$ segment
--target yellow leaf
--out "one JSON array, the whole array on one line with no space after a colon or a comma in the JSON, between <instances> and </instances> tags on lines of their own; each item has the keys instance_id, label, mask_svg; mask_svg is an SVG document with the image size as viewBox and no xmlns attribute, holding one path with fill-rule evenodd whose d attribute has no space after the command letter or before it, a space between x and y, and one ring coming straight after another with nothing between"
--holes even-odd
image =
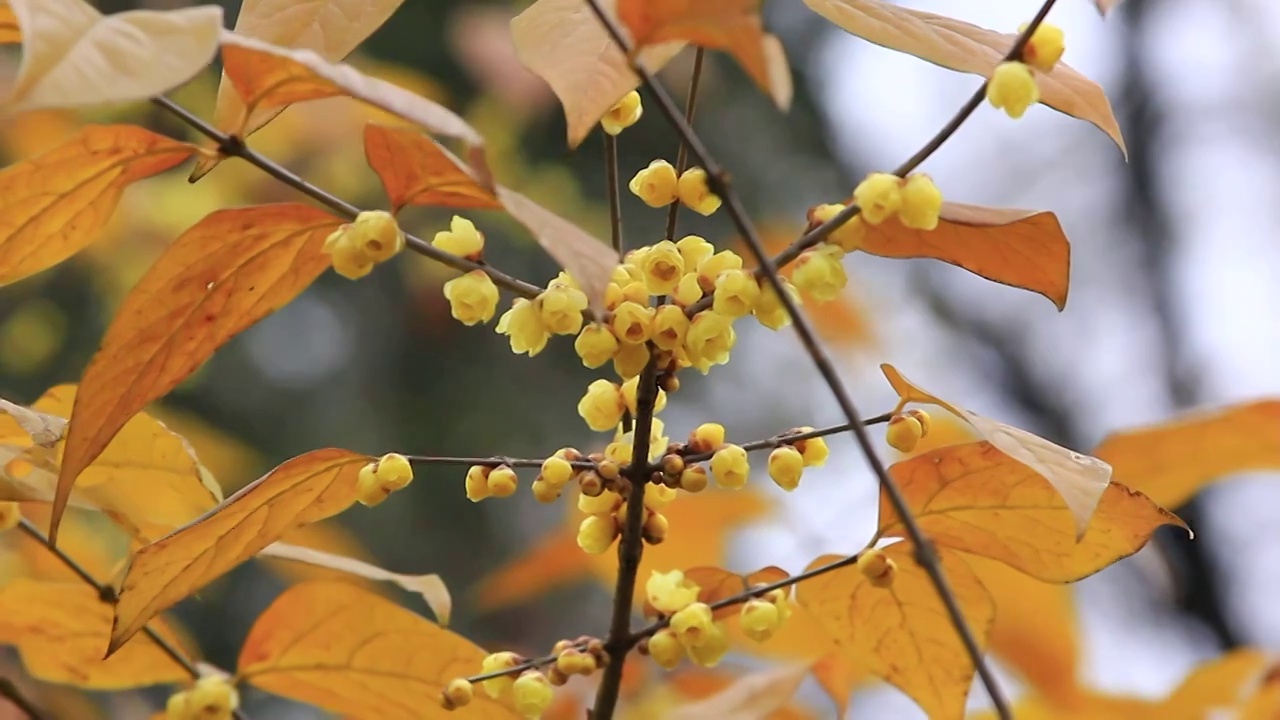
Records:
<instances>
[{"instance_id":1,"label":"yellow leaf","mask_svg":"<svg viewBox=\"0 0 1280 720\"><path fill-rule=\"evenodd\" d=\"M238 438L204 420L197 414L181 410L170 405L152 406L148 413L186 440L196 451L202 465L208 469L224 491L238 489L254 478L257 470L262 465L257 451Z\"/></svg>"},{"instance_id":2,"label":"yellow leaf","mask_svg":"<svg viewBox=\"0 0 1280 720\"><path fill-rule=\"evenodd\" d=\"M9 0L22 31L23 59L12 91L5 103L13 110L91 106L141 100L164 93L190 79L212 61L223 29L221 7L210 5L165 11L135 10L104 16L82 0Z\"/></svg>"},{"instance_id":3,"label":"yellow leaf","mask_svg":"<svg viewBox=\"0 0 1280 720\"><path fill-rule=\"evenodd\" d=\"M932 720L962 719L967 693L976 670L931 581L914 559L910 544L901 542L882 549L897 565L896 576L890 588L875 588L854 565L813 577L796 586L798 603L809 608L825 628L855 661L865 663L872 673L894 685L914 700ZM958 554L939 547L938 558L963 615L980 646L984 646L996 609L989 592ZM809 565L808 570L840 560L839 556L822 556Z\"/></svg>"},{"instance_id":4,"label":"yellow leaf","mask_svg":"<svg viewBox=\"0 0 1280 720\"><path fill-rule=\"evenodd\" d=\"M1003 665L1017 672L1025 683L1055 706L1068 707L1079 698L1081 690L1077 683L1078 654L1076 616L1070 588L1063 585L1044 582L1022 573L1001 562L973 555L966 557L966 561L992 596L997 609L989 640L991 651L997 655Z\"/></svg>"},{"instance_id":5,"label":"yellow leaf","mask_svg":"<svg viewBox=\"0 0 1280 720\"><path fill-rule=\"evenodd\" d=\"M326 236L342 223L338 218L307 205L287 203L214 211L171 243L124 300L84 373L75 400L55 501L50 537L55 541L57 522L77 476L97 457L132 415L162 396L193 372L229 339L295 298L329 265L329 258L320 250Z\"/></svg>"},{"instance_id":6,"label":"yellow leaf","mask_svg":"<svg viewBox=\"0 0 1280 720\"><path fill-rule=\"evenodd\" d=\"M336 570L365 579L390 582L405 590L420 595L435 614L441 626L448 626L452 604L450 593L438 574L409 575L391 572L375 565L355 559L313 549L280 542L275 542L260 550L258 556L284 559Z\"/></svg>"},{"instance_id":7,"label":"yellow leaf","mask_svg":"<svg viewBox=\"0 0 1280 720\"><path fill-rule=\"evenodd\" d=\"M102 656L110 634L112 612L110 605L102 601L95 589L81 581L73 582L40 581L18 578L0 588L0 642L15 645L29 673L40 680L97 690L116 690L162 683L180 682L190 679L183 667L165 653L148 636L141 636L125 644L117 653L106 659ZM167 640L174 644L176 638L158 621L155 626Z\"/></svg>"},{"instance_id":8,"label":"yellow leaf","mask_svg":"<svg viewBox=\"0 0 1280 720\"><path fill-rule=\"evenodd\" d=\"M1034 470L1010 458L986 441L939 449L890 466L889 470L924 533L937 544L998 560L1046 582L1074 582L1142 549L1157 527L1167 524L1186 527L1179 518L1151 502L1146 496L1117 483L1109 483L1085 533L1077 542L1070 511L1055 490ZM881 492L879 536L903 537L904 531L886 494Z\"/></svg>"},{"instance_id":9,"label":"yellow leaf","mask_svg":"<svg viewBox=\"0 0 1280 720\"><path fill-rule=\"evenodd\" d=\"M336 515L354 503L357 474L370 457L332 448L312 451L284 463L226 500L220 507L166 537L139 550L131 560L119 593L109 652L114 652L152 617L206 585L295 528Z\"/></svg>"},{"instance_id":10,"label":"yellow leaf","mask_svg":"<svg viewBox=\"0 0 1280 720\"><path fill-rule=\"evenodd\" d=\"M0 44L9 44L20 43L22 39L21 32L15 15L12 8L8 4L0 5Z\"/></svg>"},{"instance_id":11,"label":"yellow leaf","mask_svg":"<svg viewBox=\"0 0 1280 720\"><path fill-rule=\"evenodd\" d=\"M742 676L711 696L677 707L666 716L671 720L703 720L709 718L720 720L765 720L789 704L810 668L801 663L776 667Z\"/></svg>"},{"instance_id":12,"label":"yellow leaf","mask_svg":"<svg viewBox=\"0 0 1280 720\"><path fill-rule=\"evenodd\" d=\"M802 664L759 673L753 676L737 676L728 672L704 669L688 670L665 674L662 684L653 690L660 691L669 691L673 702L667 702L660 715L654 716L654 720L666 720L673 711L687 712L688 703L676 710L676 701L682 699L688 701L703 701L725 692L739 681L746 681L750 678L749 684L741 689L749 691L753 687L758 687L768 682L770 673L778 673L781 677L776 678L783 683L789 682L786 677L793 667L805 668ZM779 704L770 710L750 717L758 717L769 720L807 720L816 717L795 703ZM719 714L699 715L700 718L721 718ZM742 710L748 713L754 711L748 706ZM773 705L766 697L764 705ZM581 718L580 712L573 720Z\"/></svg>"},{"instance_id":13,"label":"yellow leaf","mask_svg":"<svg viewBox=\"0 0 1280 720\"><path fill-rule=\"evenodd\" d=\"M515 712L477 689L473 702L457 714L439 707L440 692L451 679L477 674L486 652L460 636L443 629L381 597L345 583L313 582L289 587L258 617L243 644L238 662L238 676L264 690L320 707L354 720L425 720L457 717L485 719L519 718Z\"/></svg>"},{"instance_id":14,"label":"yellow leaf","mask_svg":"<svg viewBox=\"0 0 1280 720\"><path fill-rule=\"evenodd\" d=\"M1030 695L1017 699L1012 709L1013 716L1019 720L1170 720L1170 716L1159 714L1159 705L1143 699L1121 696L1115 696L1083 691L1081 695L1069 705L1059 705L1045 699ZM999 720L994 710L986 709L969 714L969 720ZM1195 720L1210 720L1198 715Z\"/></svg>"},{"instance_id":15,"label":"yellow leaf","mask_svg":"<svg viewBox=\"0 0 1280 720\"><path fill-rule=\"evenodd\" d=\"M881 364L880 368L903 403L911 402L937 405L969 423L989 443L1013 460L1023 464L1045 479L1064 500L1074 519L1076 539L1082 536L1099 501L1111 478L1111 467L1099 459L1072 451L1026 431L988 419L947 402L911 382L890 364Z\"/></svg>"},{"instance_id":16,"label":"yellow leaf","mask_svg":"<svg viewBox=\"0 0 1280 720\"><path fill-rule=\"evenodd\" d=\"M71 557L94 578L100 582L110 579L128 552L128 538L100 512L72 512L67 515L59 548ZM6 536L12 539L24 562L25 570L24 575L38 580L83 583L83 579L71 570L50 549L47 544L24 533L10 533ZM23 503L21 507L23 516L38 526L47 524L50 508L49 504Z\"/></svg>"},{"instance_id":17,"label":"yellow leaf","mask_svg":"<svg viewBox=\"0 0 1280 720\"><path fill-rule=\"evenodd\" d=\"M0 285L14 282L62 262L90 244L110 218L126 185L167 170L184 161L193 151L186 145L132 125L87 126L65 143L37 157L11 165L0 172Z\"/></svg>"},{"instance_id":18,"label":"yellow leaf","mask_svg":"<svg viewBox=\"0 0 1280 720\"><path fill-rule=\"evenodd\" d=\"M399 212L406 205L436 206L459 209L474 208L497 208L502 207L491 190L480 185L468 169L464 167L447 151L431 140L412 130L384 126L371 123L365 126L364 143L367 161L381 181L395 212Z\"/></svg>"},{"instance_id":19,"label":"yellow leaf","mask_svg":"<svg viewBox=\"0 0 1280 720\"><path fill-rule=\"evenodd\" d=\"M1112 465L1114 477L1132 488L1140 490L1164 507L1176 508L1188 500L1205 485L1230 474L1247 471L1280 469L1280 400L1265 400L1216 410L1191 413L1160 424L1123 431L1107 436L1093 453Z\"/></svg>"},{"instance_id":20,"label":"yellow leaf","mask_svg":"<svg viewBox=\"0 0 1280 720\"><path fill-rule=\"evenodd\" d=\"M488 575L476 588L474 609L478 612L489 612L512 606L536 597L555 588L578 581L591 574L592 568L589 557L576 543L576 533L567 528L548 533L536 542L519 557Z\"/></svg>"},{"instance_id":21,"label":"yellow leaf","mask_svg":"<svg viewBox=\"0 0 1280 720\"><path fill-rule=\"evenodd\" d=\"M1167 697L1160 707L1160 717L1170 720L1198 720L1219 714L1234 717L1233 711L1242 710L1264 683L1268 675L1280 668L1275 655L1255 648L1240 648L1200 665Z\"/></svg>"},{"instance_id":22,"label":"yellow leaf","mask_svg":"<svg viewBox=\"0 0 1280 720\"><path fill-rule=\"evenodd\" d=\"M865 233L858 249L877 256L895 258L931 258L955 265L994 282L1035 292L1051 300L1061 311L1067 302L1070 261L1069 244L1055 215L1050 212L992 208L944 202L937 229L925 231L906 228L895 216L874 227L864 223Z\"/></svg>"},{"instance_id":23,"label":"yellow leaf","mask_svg":"<svg viewBox=\"0 0 1280 720\"><path fill-rule=\"evenodd\" d=\"M337 62L342 60L391 17L404 0L248 0L240 5L234 30L239 35L279 46L313 51L326 61ZM214 125L222 131L235 132L239 123L244 123L241 138L246 137L265 125L284 110L283 106L267 110L258 110L245 120L245 106L224 73L220 81L214 113ZM200 159L192 175L193 182L208 172L219 161L215 155Z\"/></svg>"},{"instance_id":24,"label":"yellow leaf","mask_svg":"<svg viewBox=\"0 0 1280 720\"><path fill-rule=\"evenodd\" d=\"M617 15L625 27L630 30L635 49L675 41L685 41L704 48L722 50L730 54L743 68L760 89L769 94L779 108L786 109L790 105L792 90L790 71L780 44L776 37L765 33L760 15L760 0L617 0Z\"/></svg>"},{"instance_id":25,"label":"yellow leaf","mask_svg":"<svg viewBox=\"0 0 1280 720\"><path fill-rule=\"evenodd\" d=\"M386 81L366 75L348 65L331 63L310 50L291 50L231 34L223 39L222 56L226 76L251 112L264 111L303 101L349 96L418 125L433 134L460 140L468 146L467 160L482 184L488 184L490 175L483 153L483 141L477 131L452 111L428 99Z\"/></svg>"},{"instance_id":26,"label":"yellow leaf","mask_svg":"<svg viewBox=\"0 0 1280 720\"><path fill-rule=\"evenodd\" d=\"M548 83L561 102L566 116L568 146L577 147L599 120L618 100L639 86L641 80L631 69L624 54L609 35L585 0L538 0L511 21L511 34L519 61ZM643 67L655 73L686 45L682 42L671 42L642 49L638 56ZM600 5L612 13L617 0L601 0Z\"/></svg>"},{"instance_id":27,"label":"yellow leaf","mask_svg":"<svg viewBox=\"0 0 1280 720\"><path fill-rule=\"evenodd\" d=\"M880 0L804 0L810 8L844 30L875 44L910 55L951 70L987 77L1013 46L1016 36L998 33L949 17L902 7ZM1100 86L1063 63L1059 63L1050 73L1035 73L1041 102L1063 113L1089 122L1105 132L1127 156L1124 141L1108 100Z\"/></svg>"}]
</instances>

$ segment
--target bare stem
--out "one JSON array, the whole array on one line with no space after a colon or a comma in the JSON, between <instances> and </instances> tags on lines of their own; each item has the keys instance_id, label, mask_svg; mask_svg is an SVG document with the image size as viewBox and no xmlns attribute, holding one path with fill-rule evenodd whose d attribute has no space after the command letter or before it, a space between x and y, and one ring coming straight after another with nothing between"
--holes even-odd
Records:
<instances>
[{"instance_id":1,"label":"bare stem","mask_svg":"<svg viewBox=\"0 0 1280 720\"><path fill-rule=\"evenodd\" d=\"M783 433L767 438L746 443L740 446L747 451L751 451L775 448L808 439L822 437L848 431L852 428L848 422L803 432L793 432ZM697 453L681 453L686 463L700 462L709 459L714 455L714 451ZM868 426L888 422L894 413L885 413L859 421L861 425Z\"/></svg>"},{"instance_id":2,"label":"bare stem","mask_svg":"<svg viewBox=\"0 0 1280 720\"><path fill-rule=\"evenodd\" d=\"M495 467L506 465L513 468L541 468L545 459L516 458L501 456L479 457L404 455L412 463L432 464ZM570 461L571 466L578 470L587 470L594 469L598 466L590 460Z\"/></svg>"},{"instance_id":3,"label":"bare stem","mask_svg":"<svg viewBox=\"0 0 1280 720\"><path fill-rule=\"evenodd\" d=\"M692 126L698 94L700 86L705 54L704 48L697 46L685 108L685 121ZM681 202L678 198L670 204L664 238L674 241ZM677 174L682 173L687 167L688 146L682 139L679 145L675 169Z\"/></svg>"},{"instance_id":4,"label":"bare stem","mask_svg":"<svg viewBox=\"0 0 1280 720\"><path fill-rule=\"evenodd\" d=\"M0 698L4 698L21 712L25 714L29 720L46 720L49 716L44 713L37 704L25 695L10 678L0 676Z\"/></svg>"},{"instance_id":5,"label":"bare stem","mask_svg":"<svg viewBox=\"0 0 1280 720\"><path fill-rule=\"evenodd\" d=\"M610 216L611 244L615 252L621 257L624 249L622 234L622 219L621 215L618 164L617 137L611 134L604 133L606 176L606 183Z\"/></svg>"},{"instance_id":6,"label":"bare stem","mask_svg":"<svg viewBox=\"0 0 1280 720\"><path fill-rule=\"evenodd\" d=\"M114 603L116 599L116 592L111 586L98 581L81 565L60 548L50 544L47 537L35 525L25 518L21 518L19 526L21 530L56 556L64 565L85 582L96 590L103 602ZM199 679L201 674L197 666L179 649L158 633L149 623L143 626L142 631L161 651L179 665L194 679ZM239 720L248 720L248 716L237 709L232 715Z\"/></svg>"},{"instance_id":7,"label":"bare stem","mask_svg":"<svg viewBox=\"0 0 1280 720\"><path fill-rule=\"evenodd\" d=\"M151 98L153 104L171 113L196 130L217 143L219 152L225 155L242 159L283 183L310 197L342 217L354 220L360 209L310 183L291 171L248 147L242 139L222 132L165 96ZM485 272L497 285L523 297L534 298L543 290L539 287L502 272L487 264L476 262L441 251L418 237L406 233L406 248L463 273L478 270Z\"/></svg>"}]
</instances>

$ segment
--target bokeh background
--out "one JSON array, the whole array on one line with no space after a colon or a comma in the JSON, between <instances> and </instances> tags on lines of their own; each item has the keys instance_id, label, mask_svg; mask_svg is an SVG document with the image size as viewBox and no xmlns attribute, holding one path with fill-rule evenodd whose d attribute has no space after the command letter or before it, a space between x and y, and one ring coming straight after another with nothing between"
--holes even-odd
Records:
<instances>
[{"instance_id":1,"label":"bokeh background","mask_svg":"<svg viewBox=\"0 0 1280 720\"><path fill-rule=\"evenodd\" d=\"M1129 144L1128 163L1098 130L1039 106L1017 123L985 105L925 166L950 200L1055 211L1072 242L1071 294L1062 314L1042 298L933 262L850 257L850 287L844 300L814 311L841 370L867 415L892 408L893 396L876 367L887 361L945 397L1083 452L1116 429L1158 421L1180 410L1280 394L1280 213L1280 65L1271 49L1280 39L1280 8L1264 0L1128 0L1104 23L1087 0L1062 0L1049 18L1067 31L1067 62L1106 87ZM492 327L466 328L451 320L439 287L452 273L408 253L355 284L329 272L297 301L234 340L157 408L157 414L187 435L229 494L286 458L323 446L423 454L542 456L566 444L597 449L574 407L591 378L562 340L532 360L513 355ZM850 37L796 2L766 2L767 25L783 39L795 74L796 98L790 113L779 113L724 56L709 60L695 122L770 238L781 244L802 230L806 207L843 198L864 172L895 166L932 135L979 82ZM1237 644L1280 647L1278 478L1261 474L1216 484L1179 512L1198 534L1193 542L1169 532L1138 556L1073 586L1084 679L1098 690L1159 698L1199 662ZM351 60L358 67L436 99L459 112L485 135L497 178L601 236L608 233L601 134L570 152L557 100L513 55L506 21L528 3L410 0ZM429 468L407 490L374 510L357 507L293 540L369 559L400 573L441 573L456 597L454 628L483 645L539 650L561 636L604 631L608 595L587 576L501 610L481 608L482 581L566 521L563 506L540 506L527 494L474 506L464 498L459 468ZM234 159L194 186L177 170L130 188L104 238L70 262L0 290L0 396L23 403L79 376L123 295L168 242L212 209L298 198L293 191ZM733 439L765 437L795 426L835 423L840 416L790 329L775 334L746 323L731 364L705 377L689 375L663 415L673 438L706 420L723 421ZM729 537L728 567L748 569L771 563L796 571L822 552L856 552L872 533L877 492L851 440L832 439L833 460L790 497L756 482L770 512ZM361 154L360 127L378 114L343 99L295 106L253 139L252 146L362 208L386 203ZM229 668L251 620L302 569L250 562L181 606L177 614L210 662ZM138 122L183 138L194 134L149 105L78 114L44 112L13 118L0 127L0 151L9 163L53 147L83 122ZM476 213L492 262L533 282L546 282L556 269L536 245L494 214ZM1011 32L1038 7L1032 0L922 0L905 4ZM676 138L654 111L620 137L622 181L656 157L675 158ZM851 717L921 717L903 695L875 685L855 696ZM624 196L625 237L632 244L657 240L665 215ZM159 690L94 698L103 717L141 717L164 700ZM315 711L249 690L249 713L270 718L319 718ZM723 213L706 219L685 212L680 227L728 247L736 240ZM208 118L218 79L211 71L171 95ZM401 222L426 237L447 225L448 213L411 209ZM661 75L678 96L686 90L692 52L687 50ZM22 680L71 717L90 717L86 704ZM38 550L8 537L6 564L29 562ZM807 685L800 696L820 718L831 716L828 702ZM85 548L117 547L120 541L100 527ZM187 2L98 2L104 11ZM22 678L7 650L4 674Z\"/></svg>"}]
</instances>

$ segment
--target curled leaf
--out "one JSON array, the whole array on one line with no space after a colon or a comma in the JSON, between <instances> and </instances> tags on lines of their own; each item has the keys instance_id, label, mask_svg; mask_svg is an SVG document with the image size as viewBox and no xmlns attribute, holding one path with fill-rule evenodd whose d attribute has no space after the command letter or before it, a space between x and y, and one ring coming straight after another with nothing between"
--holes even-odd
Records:
<instances>
[{"instance_id":1,"label":"curled leaf","mask_svg":"<svg viewBox=\"0 0 1280 720\"><path fill-rule=\"evenodd\" d=\"M55 445L63 438L67 424L65 419L48 413L21 406L0 397L0 414L7 415L18 428L29 437L32 443L47 447ZM0 436L9 436L11 432L0 429Z\"/></svg>"},{"instance_id":2,"label":"curled leaf","mask_svg":"<svg viewBox=\"0 0 1280 720\"><path fill-rule=\"evenodd\" d=\"M287 461L228 498L221 506L164 538L139 550L132 558L119 591L108 654L114 652L153 617L246 560L295 528L333 516L355 503L358 470L372 459L367 456L332 448L313 451Z\"/></svg>"},{"instance_id":3,"label":"curled leaf","mask_svg":"<svg viewBox=\"0 0 1280 720\"><path fill-rule=\"evenodd\" d=\"M407 205L455 208L501 208L500 204L492 191L481 184L452 154L429 138L411 130L369 123L365 128L364 137L366 159L381 181L393 208L397 213Z\"/></svg>"}]
</instances>

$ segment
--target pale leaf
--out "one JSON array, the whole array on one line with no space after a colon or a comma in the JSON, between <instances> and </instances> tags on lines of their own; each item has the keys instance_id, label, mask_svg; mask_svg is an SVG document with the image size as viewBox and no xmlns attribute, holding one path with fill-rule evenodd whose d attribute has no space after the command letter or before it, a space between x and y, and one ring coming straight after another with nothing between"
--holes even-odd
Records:
<instances>
[{"instance_id":1,"label":"pale leaf","mask_svg":"<svg viewBox=\"0 0 1280 720\"><path fill-rule=\"evenodd\" d=\"M439 623L447 627L451 613L452 601L449 591L438 574L413 575L396 573L356 559L282 542L274 542L258 553L258 557L271 557L306 563L347 573L370 580L390 582L407 591L419 594L435 614Z\"/></svg>"},{"instance_id":2,"label":"pale leaf","mask_svg":"<svg viewBox=\"0 0 1280 720\"><path fill-rule=\"evenodd\" d=\"M809 671L809 666L802 664L791 664L743 676L713 696L681 706L666 715L667 720L704 720L711 717L720 720L765 720L788 704Z\"/></svg>"},{"instance_id":3,"label":"pale leaf","mask_svg":"<svg viewBox=\"0 0 1280 720\"><path fill-rule=\"evenodd\" d=\"M65 419L29 408L18 405L0 397L0 413L9 416L22 431L26 433L34 444L48 447L54 445L62 439L66 426Z\"/></svg>"}]
</instances>

